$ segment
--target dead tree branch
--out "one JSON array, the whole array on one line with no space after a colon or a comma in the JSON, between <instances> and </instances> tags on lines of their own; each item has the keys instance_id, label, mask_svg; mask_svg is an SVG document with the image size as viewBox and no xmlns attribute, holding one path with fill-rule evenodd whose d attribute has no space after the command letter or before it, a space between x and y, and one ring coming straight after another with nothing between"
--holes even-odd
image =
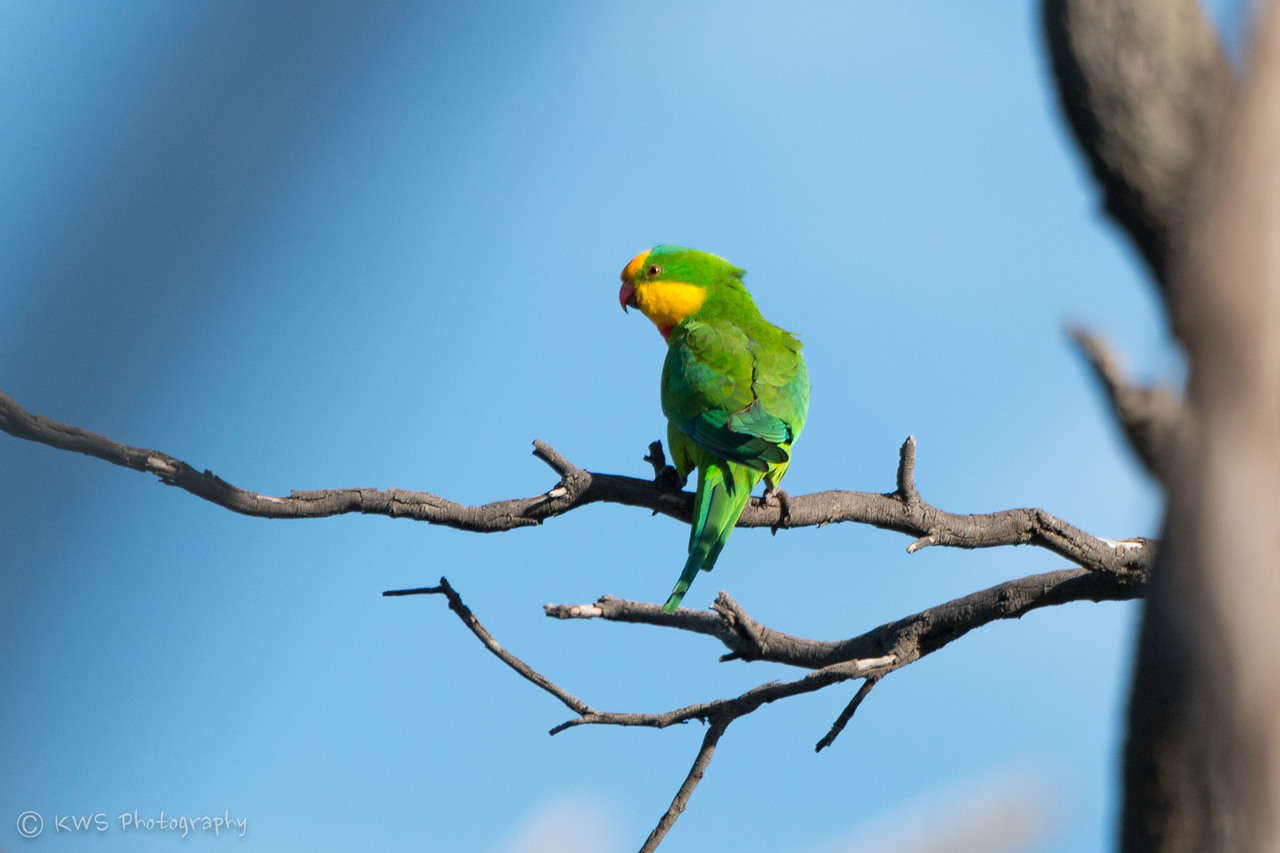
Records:
<instances>
[{"instance_id":1,"label":"dead tree branch","mask_svg":"<svg viewBox=\"0 0 1280 853\"><path fill-rule=\"evenodd\" d=\"M1127 232L1161 284L1167 280L1171 242L1186 203L1189 180L1237 87L1216 35L1197 0L1043 0L1043 23L1062 108L1105 196L1105 209Z\"/></svg>"},{"instance_id":2,"label":"dead tree branch","mask_svg":"<svg viewBox=\"0 0 1280 853\"><path fill-rule=\"evenodd\" d=\"M1118 358L1101 338L1082 328L1073 328L1070 334L1086 357L1106 393L1112 410L1124 431L1131 447L1147 469L1163 483L1167 483L1172 474L1171 468L1184 415L1182 402L1174 392L1166 388L1135 385L1128 380Z\"/></svg>"},{"instance_id":3,"label":"dead tree branch","mask_svg":"<svg viewBox=\"0 0 1280 853\"><path fill-rule=\"evenodd\" d=\"M729 723L769 703L857 678L864 683L815 748L820 750L834 742L876 681L994 619L1014 618L1034 608L1080 600L1118 600L1142 596L1149 566L1155 559L1154 543L1141 539L1114 541L1093 536L1040 509L1014 509L979 515L950 514L923 501L915 484L916 444L909 437L900 448L895 491L885 494L831 490L789 499L784 506L753 499L739 525L779 527L799 527L847 521L865 523L913 536L908 553L933 545L972 548L1033 543L1085 567L1012 581L921 612L844 641L822 642L785 634L758 623L723 591L710 613L684 609L665 615L658 606L603 597L593 606L548 606L547 614L561 618L601 618L663 625L715 636L730 650L722 659L771 660L811 669L808 674L790 681L765 683L734 697L693 704L661 713L606 712L594 709L502 647L481 624L444 577L437 586L385 592L389 596L441 594L468 629L506 665L568 707L577 716L552 728L551 735L583 724L664 727L697 719L710 724L692 768L642 849L654 850L685 808ZM236 487L206 470L201 472L169 454L134 447L28 412L0 391L0 429L24 439L94 456L124 467L155 474L164 482L239 513L270 518L312 518L354 512L412 518L471 531L492 532L533 525L592 502L610 502L644 507L686 521L691 514L692 495L678 490L656 441L645 458L655 468L654 480L588 472L538 440L533 452L556 472L560 481L543 495L469 507L426 492L368 489L294 491L287 497L267 496Z\"/></svg>"},{"instance_id":4,"label":"dead tree branch","mask_svg":"<svg viewBox=\"0 0 1280 853\"><path fill-rule=\"evenodd\" d=\"M883 676L868 676L853 697L833 723L827 734L820 739L815 746L815 752L819 752L832 744L848 723L862 702Z\"/></svg>"},{"instance_id":5,"label":"dead tree branch","mask_svg":"<svg viewBox=\"0 0 1280 853\"><path fill-rule=\"evenodd\" d=\"M392 597L427 594L441 594L447 598L450 608L477 638L496 656L524 678L557 698L571 710L580 714L592 714L596 711L576 697L530 667L523 661L503 648L474 615L445 577L441 577L438 586L384 591L383 597Z\"/></svg>"},{"instance_id":6,"label":"dead tree branch","mask_svg":"<svg viewBox=\"0 0 1280 853\"><path fill-rule=\"evenodd\" d=\"M897 662L891 669L897 669L939 649L972 630L999 619L1018 618L1035 609L1078 601L1119 601L1143 597L1147 586L1147 577L1134 575L1119 577L1077 568L1033 575L1008 581L927 609L841 641L818 641L774 630L756 622L725 592L720 592L711 612L683 608L672 614L663 614L659 605L604 596L592 605L551 604L544 607L547 616L559 619L596 619L671 627L715 637L730 651L724 659L763 660L816 670L850 661L893 656Z\"/></svg>"},{"instance_id":7,"label":"dead tree branch","mask_svg":"<svg viewBox=\"0 0 1280 853\"><path fill-rule=\"evenodd\" d=\"M586 505L601 502L641 507L687 522L691 516L693 495L672 489L660 472L657 480L591 472L574 465L546 443L534 441L534 453L560 475L559 483L541 495L469 506L426 492L397 489L351 488L294 491L288 496L268 496L234 486L207 470L202 472L167 453L134 447L26 411L11 398L0 391L0 429L16 437L100 458L116 465L157 475L161 481L228 509L251 516L286 519L315 518L354 513L408 518L474 532L496 532L534 525ZM737 524L743 527L802 527L844 522L863 523L917 537L908 552L935 544L969 549L1024 544L1038 545L1090 570L1119 574L1144 573L1154 560L1154 546L1145 540L1112 541L1090 535L1041 509L1021 508L983 514L957 515L922 502L914 484L915 441L909 437L901 449L896 491L886 494L832 490L790 498L784 526L783 507L754 497ZM658 459L652 451L647 461Z\"/></svg>"},{"instance_id":8,"label":"dead tree branch","mask_svg":"<svg viewBox=\"0 0 1280 853\"><path fill-rule=\"evenodd\" d=\"M792 681L767 683L759 685L735 697L694 704L659 713L599 712L584 714L561 723L550 730L552 735L582 725L610 725L636 727L664 728L693 720L709 721L724 717L732 720L750 713L762 706L784 698L813 692L842 681L870 676L881 676L901 665L892 655L882 657L845 661L831 664Z\"/></svg>"},{"instance_id":9,"label":"dead tree branch","mask_svg":"<svg viewBox=\"0 0 1280 853\"><path fill-rule=\"evenodd\" d=\"M682 609L673 614L662 614L660 606L603 597L594 605L546 605L546 614L558 618L596 618L667 626L715 636L731 649L731 657L776 661L814 670L796 680L765 682L737 696L685 706L661 713L603 712L590 707L501 646L481 624L444 577L436 587L386 591L383 596L443 594L461 621L499 660L579 714L549 730L552 735L580 725L639 726L661 728L698 719L710 724L692 766L670 805L641 849L653 851L677 820L703 776L723 733L732 722L774 701L811 692L848 680L863 679L863 684L815 748L819 752L835 740L874 685L890 672L909 664L995 619L1016 618L1039 607L1081 600L1126 600L1144 594L1146 577L1112 575L1079 569L1036 575L1012 581L936 606L840 642L819 642L783 633L759 624L724 591L719 594L712 613Z\"/></svg>"},{"instance_id":10,"label":"dead tree branch","mask_svg":"<svg viewBox=\"0 0 1280 853\"><path fill-rule=\"evenodd\" d=\"M653 853L687 806L688 801L696 787L701 781L714 754L715 748L730 722L729 718L720 718L713 721L706 731L698 753L690 770L667 810L663 815L640 849L640 853Z\"/></svg>"}]
</instances>

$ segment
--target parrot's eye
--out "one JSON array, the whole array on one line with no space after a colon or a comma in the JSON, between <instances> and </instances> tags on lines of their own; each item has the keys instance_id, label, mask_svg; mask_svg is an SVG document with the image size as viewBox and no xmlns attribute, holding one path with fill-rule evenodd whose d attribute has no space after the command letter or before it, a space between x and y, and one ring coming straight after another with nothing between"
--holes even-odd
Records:
<instances>
[{"instance_id":1,"label":"parrot's eye","mask_svg":"<svg viewBox=\"0 0 1280 853\"><path fill-rule=\"evenodd\" d=\"M646 269L646 274L649 278L653 278L657 276L661 271L661 267L655 265L651 265Z\"/></svg>"}]
</instances>

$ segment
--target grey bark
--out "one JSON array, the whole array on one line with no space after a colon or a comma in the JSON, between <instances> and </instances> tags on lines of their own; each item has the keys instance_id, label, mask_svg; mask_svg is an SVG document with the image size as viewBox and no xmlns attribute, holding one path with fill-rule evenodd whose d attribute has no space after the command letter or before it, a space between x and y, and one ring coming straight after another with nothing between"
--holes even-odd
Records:
<instances>
[{"instance_id":1,"label":"grey bark","mask_svg":"<svg viewBox=\"0 0 1280 853\"><path fill-rule=\"evenodd\" d=\"M1263 14L1243 88L1233 81L1198 3L1187 0L1044 0L1045 27L1064 110L1103 190L1108 211L1141 251L1166 300L1173 329L1190 356L1190 379L1186 401L1159 431L1123 412L1141 399L1107 390L1135 445L1162 443L1155 469L1167 485L1168 510L1137 651L1128 718L1122 844L1126 851L1267 851L1280 849L1280 571L1276 554L1280 513L1280 15Z\"/></svg>"}]
</instances>

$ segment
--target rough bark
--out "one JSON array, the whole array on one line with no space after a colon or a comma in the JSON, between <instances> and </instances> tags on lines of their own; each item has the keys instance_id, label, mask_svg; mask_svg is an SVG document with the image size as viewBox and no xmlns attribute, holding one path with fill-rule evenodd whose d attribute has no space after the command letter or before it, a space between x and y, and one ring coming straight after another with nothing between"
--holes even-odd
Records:
<instances>
[{"instance_id":1,"label":"rough bark","mask_svg":"<svg viewBox=\"0 0 1280 853\"><path fill-rule=\"evenodd\" d=\"M1102 188L1107 212L1122 226L1160 282L1166 281L1173 237L1187 194L1190 179L1236 86L1217 37L1196 0L1044 0L1043 11L1044 29L1064 113Z\"/></svg>"},{"instance_id":2,"label":"rough bark","mask_svg":"<svg viewBox=\"0 0 1280 853\"><path fill-rule=\"evenodd\" d=\"M1098 350L1089 352L1122 423L1140 455L1165 483L1169 500L1165 528L1137 650L1128 722L1122 843L1126 851L1280 850L1280 681L1274 661L1280 645L1280 578L1276 547L1280 502L1280 15L1263 14L1242 93L1228 70L1215 36L1194 0L1044 0L1045 31L1066 116L1104 191L1107 211L1132 238L1165 296L1174 332L1188 349L1191 376L1186 401L1173 416L1167 405L1116 384Z\"/></svg>"},{"instance_id":3,"label":"rough bark","mask_svg":"<svg viewBox=\"0 0 1280 853\"><path fill-rule=\"evenodd\" d=\"M1187 403L1192 424L1170 492L1165 528L1169 545L1160 559L1143 629L1143 652L1131 702L1128 779L1136 795L1125 810L1125 849L1173 851L1269 851L1280 849L1280 674L1275 661L1280 648L1280 387L1280 17L1272 7L1258 29L1244 89L1195 182L1195 207L1177 244L1168 291L1174 328L1188 350L1191 365Z\"/></svg>"}]
</instances>

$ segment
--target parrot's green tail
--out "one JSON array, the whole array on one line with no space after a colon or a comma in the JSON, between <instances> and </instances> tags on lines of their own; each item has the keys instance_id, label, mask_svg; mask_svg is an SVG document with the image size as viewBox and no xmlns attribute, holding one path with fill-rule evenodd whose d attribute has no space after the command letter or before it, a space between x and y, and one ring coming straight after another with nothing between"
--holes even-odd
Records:
<instances>
[{"instance_id":1,"label":"parrot's green tail","mask_svg":"<svg viewBox=\"0 0 1280 853\"><path fill-rule=\"evenodd\" d=\"M751 490L763 474L749 468L731 463L719 463L706 466L700 466L689 546L689 554L681 574L663 608L663 613L672 613L677 609L699 570L710 571L749 499Z\"/></svg>"}]
</instances>

